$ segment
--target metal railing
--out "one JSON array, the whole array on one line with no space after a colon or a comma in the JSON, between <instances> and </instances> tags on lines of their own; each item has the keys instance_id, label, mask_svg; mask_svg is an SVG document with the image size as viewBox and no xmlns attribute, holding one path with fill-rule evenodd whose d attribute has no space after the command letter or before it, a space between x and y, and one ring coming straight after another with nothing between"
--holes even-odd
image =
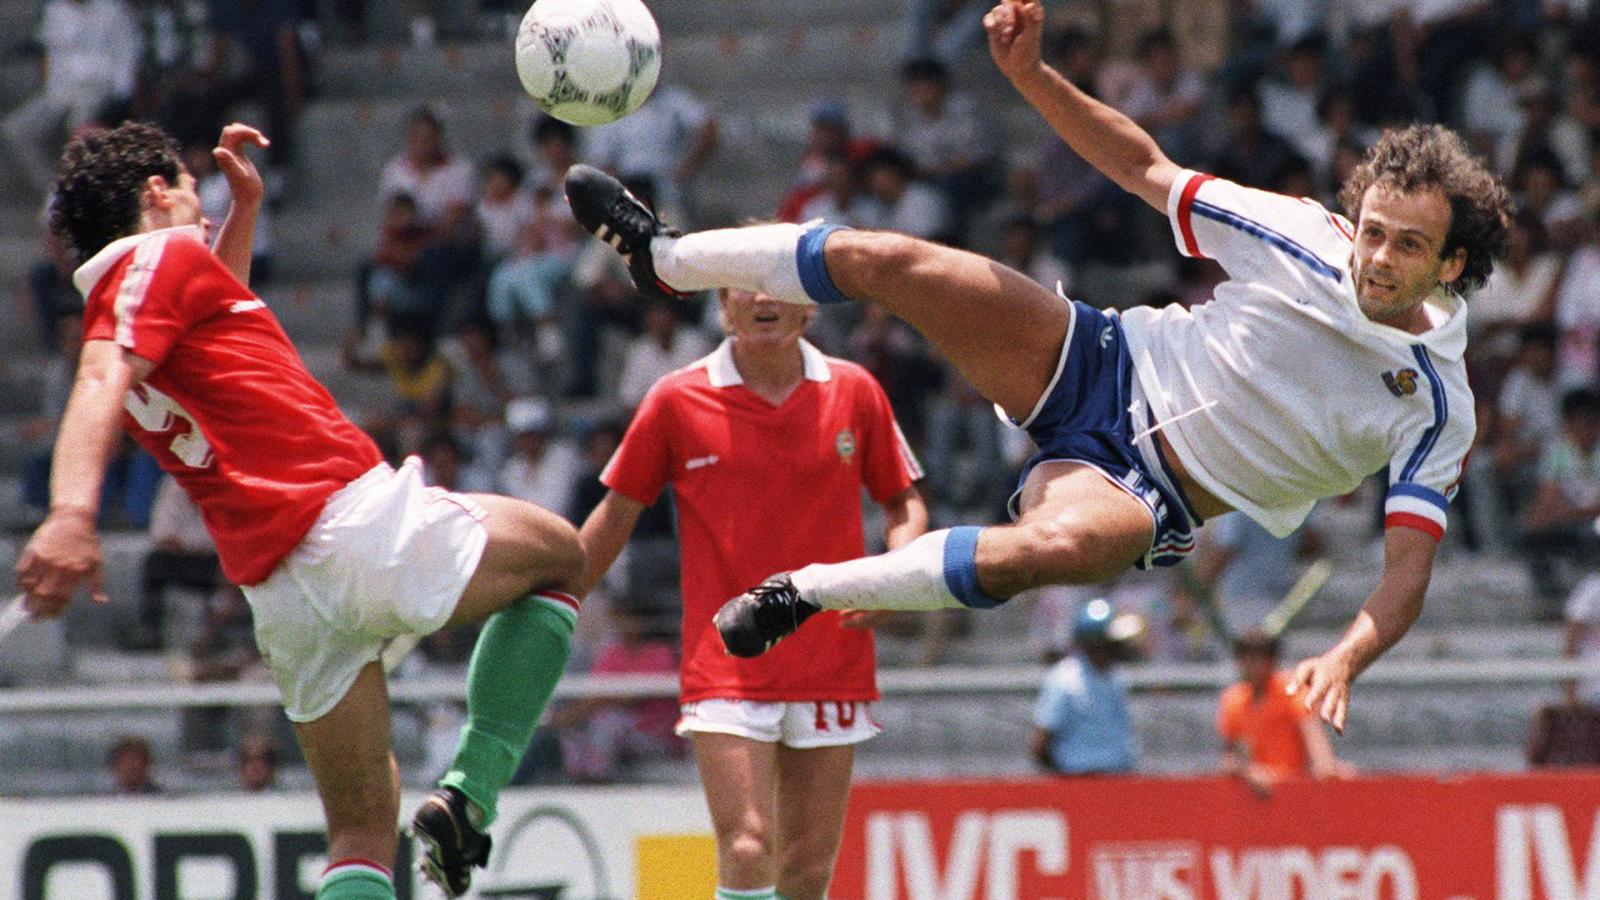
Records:
<instances>
[{"instance_id":1,"label":"metal railing","mask_svg":"<svg viewBox=\"0 0 1600 900\"><path fill-rule=\"evenodd\" d=\"M47 713L197 707L278 705L280 697L276 686L268 681L196 684L83 685L47 688L0 690L0 714ZM1600 677L1600 661L1552 659L1481 659L1477 660L1401 660L1378 663L1360 677L1362 686L1433 687L1558 684L1574 678ZM887 696L987 693L1025 693L1037 691L1046 669L1035 666L947 667L884 670L879 672L879 686ZM1226 663L1129 665L1121 671L1135 691L1171 690L1217 690L1237 680L1233 667ZM679 684L675 674L610 676L572 675L563 679L556 689L557 698L601 697L611 699L676 698ZM399 679L390 683L391 700L402 703L457 702L465 698L465 681L462 677Z\"/></svg>"}]
</instances>

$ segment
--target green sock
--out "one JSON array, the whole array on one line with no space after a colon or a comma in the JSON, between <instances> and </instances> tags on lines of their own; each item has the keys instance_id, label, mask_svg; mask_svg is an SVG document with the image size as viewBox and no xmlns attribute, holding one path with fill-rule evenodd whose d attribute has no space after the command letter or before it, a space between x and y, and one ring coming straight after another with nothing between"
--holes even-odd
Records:
<instances>
[{"instance_id":1,"label":"green sock","mask_svg":"<svg viewBox=\"0 0 1600 900\"><path fill-rule=\"evenodd\" d=\"M770 887L754 889L732 889L719 886L716 890L713 900L774 900L777 896L775 887Z\"/></svg>"},{"instance_id":2,"label":"green sock","mask_svg":"<svg viewBox=\"0 0 1600 900\"><path fill-rule=\"evenodd\" d=\"M467 688L467 723L463 726L453 763L438 784L458 789L483 812L483 821L473 824L484 829L495 819L498 794L511 780L567 662L578 606L576 598L556 591L539 591L490 617L480 634L469 665Z\"/></svg>"},{"instance_id":3,"label":"green sock","mask_svg":"<svg viewBox=\"0 0 1600 900\"><path fill-rule=\"evenodd\" d=\"M339 866L332 868L325 873L315 895L315 900L395 900L396 892L390 879L375 869L363 866Z\"/></svg>"}]
</instances>

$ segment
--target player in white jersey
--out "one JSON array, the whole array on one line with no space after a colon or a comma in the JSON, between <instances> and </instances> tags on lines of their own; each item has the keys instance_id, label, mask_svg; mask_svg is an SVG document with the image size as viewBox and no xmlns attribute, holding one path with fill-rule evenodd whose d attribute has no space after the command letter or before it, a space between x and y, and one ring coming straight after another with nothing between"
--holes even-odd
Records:
<instances>
[{"instance_id":1,"label":"player in white jersey","mask_svg":"<svg viewBox=\"0 0 1600 900\"><path fill-rule=\"evenodd\" d=\"M667 296L724 286L799 303L865 300L880 303L922 332L1039 445L1013 501L1014 524L932 531L889 554L780 574L726 604L715 621L734 655L758 655L822 608L911 609L989 607L1041 583L1095 583L1133 565L1170 565L1187 553L1203 520L1237 508L1280 536L1294 529L1318 498L1344 493L1387 464L1390 468L1383 575L1354 622L1332 649L1299 665L1291 682L1309 708L1342 730L1351 680L1409 629L1420 611L1450 498L1475 429L1463 361L1466 309L1459 291L1483 284L1507 233L1509 195L1454 134L1440 127L1413 127L1386 134L1341 192L1355 224L1313 202L1254 190L1180 168L1131 120L1087 95L1039 59L1043 12L1039 0L1002 0L986 17L990 48L999 68L1073 150L1118 184L1168 215L1181 252L1217 259L1230 278L1196 309L1134 310L1121 316L1064 300L991 259L893 234L780 224L676 235L607 176L582 166L569 171L566 190L578 220L625 255L640 289Z\"/></svg>"}]
</instances>

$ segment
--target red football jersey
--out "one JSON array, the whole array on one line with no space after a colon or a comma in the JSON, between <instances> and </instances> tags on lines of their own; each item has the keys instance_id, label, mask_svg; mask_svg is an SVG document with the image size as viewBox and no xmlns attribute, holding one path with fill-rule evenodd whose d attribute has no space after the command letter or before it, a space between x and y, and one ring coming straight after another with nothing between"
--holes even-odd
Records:
<instances>
[{"instance_id":1,"label":"red football jersey","mask_svg":"<svg viewBox=\"0 0 1600 900\"><path fill-rule=\"evenodd\" d=\"M861 506L862 486L881 504L901 494L922 474L893 417L887 398L875 380L861 366L827 357L803 343L806 380L780 405L775 407L743 386L726 342L705 360L661 379L644 399L619 449L600 477L605 486L641 503L652 503L665 484L672 483L677 514L683 601L682 701L727 698L767 701L876 700L874 644L870 630L843 629L836 611L816 615L791 637L756 659L737 659L727 654L710 620L723 603L776 572L860 557L865 551Z\"/></svg>"},{"instance_id":2,"label":"red football jersey","mask_svg":"<svg viewBox=\"0 0 1600 900\"><path fill-rule=\"evenodd\" d=\"M154 364L149 377L130 391L125 401L124 427L195 500L217 545L224 573L235 583L247 585L263 581L317 520L327 497L379 463L382 455L368 436L343 416L332 397L308 372L274 316L201 241L199 228L172 228L114 241L76 272L73 280L86 297L85 340L109 340Z\"/></svg>"}]
</instances>

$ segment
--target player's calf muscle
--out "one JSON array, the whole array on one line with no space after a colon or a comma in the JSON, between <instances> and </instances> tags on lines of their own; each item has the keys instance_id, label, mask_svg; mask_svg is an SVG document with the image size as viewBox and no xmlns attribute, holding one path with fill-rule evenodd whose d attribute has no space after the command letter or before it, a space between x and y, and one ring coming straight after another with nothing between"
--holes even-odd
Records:
<instances>
[{"instance_id":1,"label":"player's calf muscle","mask_svg":"<svg viewBox=\"0 0 1600 900\"><path fill-rule=\"evenodd\" d=\"M829 237L825 251L826 264L829 274L841 292L852 299L884 302L892 307L895 293L907 293L908 276L926 256L929 245L908 236L887 232L863 231L838 231Z\"/></svg>"}]
</instances>

